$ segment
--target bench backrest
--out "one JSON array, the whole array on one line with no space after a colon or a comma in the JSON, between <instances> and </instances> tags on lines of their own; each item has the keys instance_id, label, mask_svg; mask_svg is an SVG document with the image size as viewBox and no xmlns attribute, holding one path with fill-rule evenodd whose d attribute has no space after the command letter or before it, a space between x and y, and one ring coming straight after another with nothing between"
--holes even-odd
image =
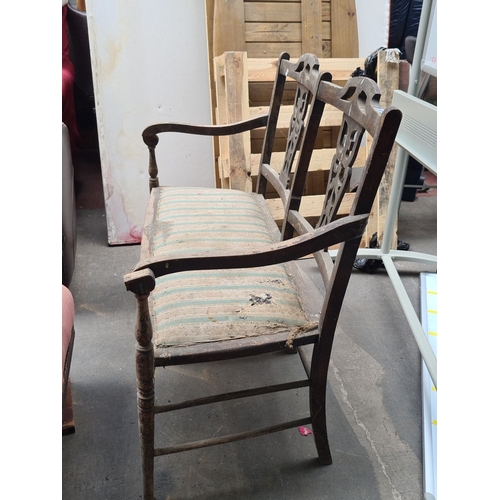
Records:
<instances>
[{"instance_id":1,"label":"bench backrest","mask_svg":"<svg viewBox=\"0 0 500 500\"><path fill-rule=\"evenodd\" d=\"M349 80L344 87L333 84L324 73L315 98L315 106L325 105L333 107L342 112L342 122L336 148L331 163L326 193L321 213L316 227L324 226L337 218L339 207L348 185L353 165L366 131L371 137L365 165L351 210L350 215L370 214L385 169L395 142L395 138L401 119L401 112L393 107L383 108L380 104L380 90L374 81L365 77L356 77ZM301 194L307 166L305 162L298 164L293 183L290 189L284 192L282 199L286 208L282 234L283 239L289 239L295 234L304 234L311 231L312 227L300 213ZM327 252L319 252L314 255L322 272L325 284L329 281L332 269L331 258ZM311 122L309 133L314 134L315 122ZM263 165L263 170L267 170L269 166Z\"/></svg>"},{"instance_id":2,"label":"bench backrest","mask_svg":"<svg viewBox=\"0 0 500 500\"><path fill-rule=\"evenodd\" d=\"M278 60L276 74L268 114L226 125L206 126L172 123L155 124L146 128L143 133L143 139L150 151L150 188L159 186L158 174L155 153L159 132L176 132L216 136L236 136L254 129L265 127L265 131L256 188L257 192L265 197L269 182L279 196L283 209L282 239L287 240L295 234L304 234L313 228L299 212L309 166L320 124L326 105L342 116L336 149L331 151L334 155L331 161L326 193L317 225L323 226L336 218L350 179L350 175L366 131L371 136L362 179L354 203L351 207L351 214L370 213L384 170L390 155L401 116L400 112L394 108L383 109L380 103L380 91L376 83L367 77L353 77L342 87L332 82L332 75L328 72L321 72L318 58L312 54L304 54L295 62L291 62L289 54L283 53ZM290 117L283 166L279 171L273 168L271 159L277 139L277 126L280 115L289 113ZM283 102L286 82L295 82L296 87L294 103L291 110ZM327 254L322 256L316 255L326 281L332 267ZM361 189L365 178L371 183L369 190ZM238 169L238 165L230 167Z\"/></svg>"}]
</instances>

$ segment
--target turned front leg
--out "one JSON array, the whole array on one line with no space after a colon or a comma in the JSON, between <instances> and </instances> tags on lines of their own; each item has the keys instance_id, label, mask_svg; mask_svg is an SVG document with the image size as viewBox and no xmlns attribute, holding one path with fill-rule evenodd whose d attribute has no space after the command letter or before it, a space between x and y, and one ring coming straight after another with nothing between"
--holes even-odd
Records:
<instances>
[{"instance_id":1,"label":"turned front leg","mask_svg":"<svg viewBox=\"0 0 500 500\"><path fill-rule=\"evenodd\" d=\"M149 312L148 301L150 293L154 287L154 276L148 269L139 273L133 273L125 277L125 282L128 290L133 291L137 300L136 337L136 375L138 410L139 428L141 447L144 500L154 500L154 387L154 351L152 341L152 325Z\"/></svg>"},{"instance_id":2,"label":"turned front leg","mask_svg":"<svg viewBox=\"0 0 500 500\"><path fill-rule=\"evenodd\" d=\"M154 500L154 376L154 357L152 339L152 329L148 307L148 295L136 296L138 303L136 334L136 372L137 394L139 427L141 446L144 498L146 500Z\"/></svg>"}]
</instances>

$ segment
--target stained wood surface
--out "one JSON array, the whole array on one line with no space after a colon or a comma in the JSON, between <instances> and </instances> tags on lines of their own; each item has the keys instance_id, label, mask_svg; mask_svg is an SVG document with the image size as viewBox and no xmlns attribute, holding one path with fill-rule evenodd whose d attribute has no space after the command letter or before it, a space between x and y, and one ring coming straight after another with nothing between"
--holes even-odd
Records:
<instances>
[{"instance_id":1,"label":"stained wood surface","mask_svg":"<svg viewBox=\"0 0 500 500\"><path fill-rule=\"evenodd\" d=\"M300 213L314 225L321 213L323 206L325 195L315 195L303 196L300 207ZM271 213L278 226L281 226L283 222L284 212L280 198L275 198L266 200ZM344 197L339 209L338 214L340 216L345 216L349 214L355 195L355 193L347 193Z\"/></svg>"},{"instance_id":2,"label":"stained wood surface","mask_svg":"<svg viewBox=\"0 0 500 500\"><path fill-rule=\"evenodd\" d=\"M340 85L342 82L346 82L356 68L364 66L364 59L359 57L343 58L332 58L318 57L321 71L329 71L332 75L332 81ZM273 82L276 74L276 57L256 58L248 56L248 80L249 84L261 82ZM291 56L292 60L296 58Z\"/></svg>"}]
</instances>

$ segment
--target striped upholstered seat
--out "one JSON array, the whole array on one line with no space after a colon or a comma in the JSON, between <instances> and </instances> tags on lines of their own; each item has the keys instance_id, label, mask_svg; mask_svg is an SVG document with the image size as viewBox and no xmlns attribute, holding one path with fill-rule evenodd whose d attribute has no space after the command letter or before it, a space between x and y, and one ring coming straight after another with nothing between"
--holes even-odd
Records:
<instances>
[{"instance_id":1,"label":"striped upholstered seat","mask_svg":"<svg viewBox=\"0 0 500 500\"><path fill-rule=\"evenodd\" d=\"M300 305L295 287L282 264L266 268L256 268L241 270L227 270L193 271L164 276L158 280L157 286L152 294L154 341L156 349L256 336L273 333L282 333L308 325L308 321Z\"/></svg>"},{"instance_id":2,"label":"striped upholstered seat","mask_svg":"<svg viewBox=\"0 0 500 500\"><path fill-rule=\"evenodd\" d=\"M158 279L155 289L151 295L153 318L153 340L156 348L166 348L247 337L254 337L272 332L281 333L296 329L308 328L309 322L301 306L295 286L283 264L262 268L193 271L164 276ZM176 258L185 255L199 255L214 251L224 252L243 247L247 250L256 250L275 242L260 203L261 197L240 191L215 189L162 187L153 190L153 198L156 209L151 211L152 217L145 230L154 227L149 242L149 253L155 257ZM157 230L162 224L166 224L162 231Z\"/></svg>"},{"instance_id":3,"label":"striped upholstered seat","mask_svg":"<svg viewBox=\"0 0 500 500\"><path fill-rule=\"evenodd\" d=\"M254 194L235 190L182 187L161 187L153 190L150 205L154 211L152 218L145 228L146 233L153 227L149 241L149 256L181 257L187 254L200 254L213 251L229 250L233 248L241 248L243 244L248 249L255 249L274 243L267 220L262 214L262 208L258 201L263 198Z\"/></svg>"}]
</instances>

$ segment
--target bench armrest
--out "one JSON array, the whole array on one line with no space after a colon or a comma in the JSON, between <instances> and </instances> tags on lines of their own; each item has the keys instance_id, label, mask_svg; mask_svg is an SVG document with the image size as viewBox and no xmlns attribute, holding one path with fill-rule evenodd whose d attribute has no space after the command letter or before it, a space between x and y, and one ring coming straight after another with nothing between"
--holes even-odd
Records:
<instances>
[{"instance_id":1,"label":"bench armrest","mask_svg":"<svg viewBox=\"0 0 500 500\"><path fill-rule=\"evenodd\" d=\"M158 133L171 132L182 133L206 136L218 136L231 135L244 132L266 126L268 121L268 115L263 115L231 124L215 125L197 125L193 124L169 122L154 124L148 127L143 131L142 136L145 143L149 148L154 148L159 142Z\"/></svg>"},{"instance_id":2,"label":"bench armrest","mask_svg":"<svg viewBox=\"0 0 500 500\"><path fill-rule=\"evenodd\" d=\"M193 124L169 122L154 124L147 127L143 132L142 137L149 150L149 184L150 190L159 186L158 173L158 167L156 158L155 149L159 141L158 133L171 132L205 136L219 136L232 135L267 126L269 115L260 115L262 116L252 118L231 124L217 125L197 125Z\"/></svg>"},{"instance_id":3,"label":"bench armrest","mask_svg":"<svg viewBox=\"0 0 500 500\"><path fill-rule=\"evenodd\" d=\"M145 270L151 271L155 278L179 272L197 270L246 268L266 266L292 261L342 242L361 237L365 229L368 219L368 214L348 216L325 225L306 234L281 242L262 247L262 250L254 251L243 251L236 253L216 253L193 255L185 257L162 259L161 256L139 263L132 273L125 275L124 280L128 290L134 291L134 281L143 279Z\"/></svg>"}]
</instances>

